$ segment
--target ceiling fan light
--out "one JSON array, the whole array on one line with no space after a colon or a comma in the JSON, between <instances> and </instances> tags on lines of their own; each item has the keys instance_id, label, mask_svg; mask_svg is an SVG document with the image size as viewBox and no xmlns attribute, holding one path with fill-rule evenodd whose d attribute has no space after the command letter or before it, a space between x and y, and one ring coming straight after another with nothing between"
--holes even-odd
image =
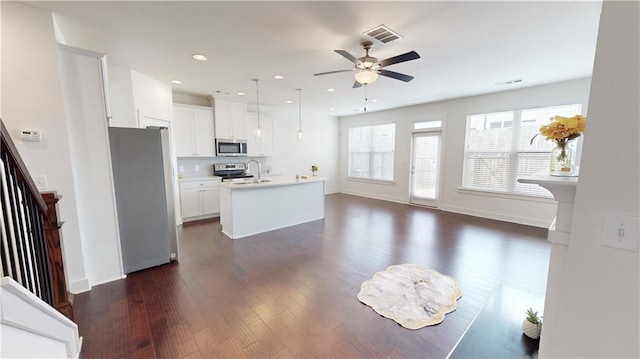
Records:
<instances>
[{"instance_id":1,"label":"ceiling fan light","mask_svg":"<svg viewBox=\"0 0 640 359\"><path fill-rule=\"evenodd\" d=\"M378 77L378 75L376 72L369 70L361 70L363 71L356 72L354 75L355 80L361 84L365 85L373 83Z\"/></svg>"}]
</instances>

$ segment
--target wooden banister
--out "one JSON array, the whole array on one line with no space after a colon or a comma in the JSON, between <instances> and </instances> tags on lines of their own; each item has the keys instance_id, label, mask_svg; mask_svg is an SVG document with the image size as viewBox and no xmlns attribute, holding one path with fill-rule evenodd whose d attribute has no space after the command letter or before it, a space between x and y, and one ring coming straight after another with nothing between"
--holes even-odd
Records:
<instances>
[{"instance_id":1,"label":"wooden banister","mask_svg":"<svg viewBox=\"0 0 640 359\"><path fill-rule=\"evenodd\" d=\"M0 155L0 201L2 205L0 212L0 276L9 276L63 314L73 320L73 309L69 299L64 271L63 257L60 239L60 228L63 223L58 221L57 204L60 198L54 193L40 194L17 150L4 123L0 119L1 150Z\"/></svg>"}]
</instances>

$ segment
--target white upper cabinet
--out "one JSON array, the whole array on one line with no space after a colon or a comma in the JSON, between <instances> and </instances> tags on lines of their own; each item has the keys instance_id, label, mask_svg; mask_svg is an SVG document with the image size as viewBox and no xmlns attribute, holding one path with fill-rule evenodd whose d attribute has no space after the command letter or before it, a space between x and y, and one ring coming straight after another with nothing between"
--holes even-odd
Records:
<instances>
[{"instance_id":1,"label":"white upper cabinet","mask_svg":"<svg viewBox=\"0 0 640 359\"><path fill-rule=\"evenodd\" d=\"M215 156L215 139L213 110L211 109L194 108L193 116L194 134L193 138L194 140L194 146L196 154L202 156Z\"/></svg>"},{"instance_id":2,"label":"white upper cabinet","mask_svg":"<svg viewBox=\"0 0 640 359\"><path fill-rule=\"evenodd\" d=\"M246 123L247 135L247 148L248 156L269 156L273 155L273 118L260 115L260 137L258 137L258 121L257 114L253 113L248 113Z\"/></svg>"},{"instance_id":3,"label":"white upper cabinet","mask_svg":"<svg viewBox=\"0 0 640 359\"><path fill-rule=\"evenodd\" d=\"M215 128L216 138L235 139L247 139L245 120L246 122L246 103L217 98L214 98L215 124Z\"/></svg>"},{"instance_id":4,"label":"white upper cabinet","mask_svg":"<svg viewBox=\"0 0 640 359\"><path fill-rule=\"evenodd\" d=\"M177 157L207 156L208 157L215 156L215 140L213 110L212 108L174 104L174 119L173 124L174 134L175 152Z\"/></svg>"}]
</instances>

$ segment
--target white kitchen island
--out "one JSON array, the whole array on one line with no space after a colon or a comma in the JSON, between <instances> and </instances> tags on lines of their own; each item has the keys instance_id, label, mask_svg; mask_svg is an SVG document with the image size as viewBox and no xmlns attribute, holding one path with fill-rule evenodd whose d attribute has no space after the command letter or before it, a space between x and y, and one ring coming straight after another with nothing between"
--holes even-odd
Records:
<instances>
[{"instance_id":1,"label":"white kitchen island","mask_svg":"<svg viewBox=\"0 0 640 359\"><path fill-rule=\"evenodd\" d=\"M288 178L284 176L266 180L260 183L251 183L223 182L220 187L220 222L222 226L222 232L230 238L235 239L324 218L324 182L326 178L312 176L312 177L296 179L292 176Z\"/></svg>"}]
</instances>

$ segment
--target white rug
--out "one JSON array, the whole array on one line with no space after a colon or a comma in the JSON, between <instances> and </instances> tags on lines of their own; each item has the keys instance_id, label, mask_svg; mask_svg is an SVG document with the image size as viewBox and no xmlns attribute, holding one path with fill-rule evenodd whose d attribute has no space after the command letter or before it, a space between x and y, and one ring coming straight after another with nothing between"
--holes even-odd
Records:
<instances>
[{"instance_id":1,"label":"white rug","mask_svg":"<svg viewBox=\"0 0 640 359\"><path fill-rule=\"evenodd\" d=\"M363 303L373 308L378 314L395 321L404 327L410 329L419 329L425 326L439 324L444 320L444 315L456 310L456 302L462 295L455 279L430 269L413 264L390 265L385 271L375 273L372 279L365 281L362 285L357 297Z\"/></svg>"}]
</instances>

